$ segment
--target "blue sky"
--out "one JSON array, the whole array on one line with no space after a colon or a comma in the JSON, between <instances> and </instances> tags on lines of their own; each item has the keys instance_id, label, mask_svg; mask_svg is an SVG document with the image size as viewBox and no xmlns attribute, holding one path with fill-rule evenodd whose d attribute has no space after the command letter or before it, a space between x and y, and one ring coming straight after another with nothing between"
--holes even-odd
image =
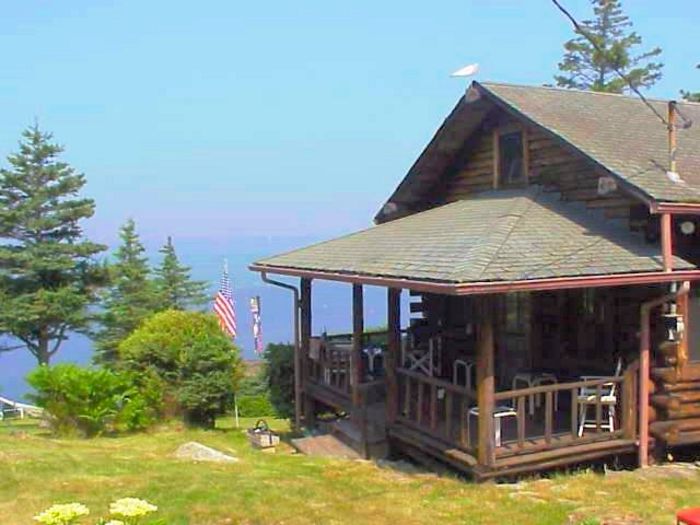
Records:
<instances>
[{"instance_id":1,"label":"blue sky","mask_svg":"<svg viewBox=\"0 0 700 525\"><path fill-rule=\"evenodd\" d=\"M449 72L472 61L482 64L478 79L533 84L550 83L571 28L548 0L469 0L437 2L389 1L320 2L142 1L73 0L69 2L3 1L0 46L4 50L0 79L0 164L15 147L21 130L36 119L67 147L65 158L88 176L85 193L97 200L97 214L86 226L91 237L113 245L119 224L134 216L148 247L155 250L170 233L199 278L216 279L222 256L229 256L237 285L251 292L259 281L245 269L246 263L265 254L365 227L464 90L466 82L449 78ZM694 54L700 2L681 0L658 2L628 0L624 5L647 46L663 46L664 78L650 94L673 98L681 88L700 88L699 54ZM563 1L580 19L590 14L588 0ZM272 332L281 338L288 325L284 320Z\"/></svg>"},{"instance_id":2,"label":"blue sky","mask_svg":"<svg viewBox=\"0 0 700 525\"><path fill-rule=\"evenodd\" d=\"M464 82L447 77L452 70L471 61L481 63L480 79L536 84L551 81L563 42L571 33L568 23L547 0L490 0L450 2L249 2L209 1L193 2L76 0L69 2L24 1L4 3L0 45L5 51L0 76L0 159L14 147L20 130L35 118L67 146L67 159L88 175L87 193L96 198L99 212L88 230L110 242L118 225L128 216L135 216L146 238L158 242L169 232L177 238L203 238L218 242L230 236L328 236L367 225L379 205L405 172L463 90ZM689 51L700 17L700 2L672 0L661 2L628 1L626 7L647 44L664 47L665 78L651 94L673 97L681 87L700 86L700 72L692 68L700 57ZM588 0L565 1L581 18L588 13Z\"/></svg>"}]
</instances>

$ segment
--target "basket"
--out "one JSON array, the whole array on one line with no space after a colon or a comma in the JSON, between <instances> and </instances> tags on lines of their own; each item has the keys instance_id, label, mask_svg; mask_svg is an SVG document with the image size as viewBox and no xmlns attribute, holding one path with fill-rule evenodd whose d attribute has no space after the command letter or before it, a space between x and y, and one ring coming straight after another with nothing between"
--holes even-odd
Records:
<instances>
[{"instance_id":1,"label":"basket","mask_svg":"<svg viewBox=\"0 0 700 525\"><path fill-rule=\"evenodd\" d=\"M279 444L280 440L279 436L277 434L270 430L269 426L265 420L260 419L253 428L248 429L247 433L249 440L254 447L263 449L272 448Z\"/></svg>"}]
</instances>

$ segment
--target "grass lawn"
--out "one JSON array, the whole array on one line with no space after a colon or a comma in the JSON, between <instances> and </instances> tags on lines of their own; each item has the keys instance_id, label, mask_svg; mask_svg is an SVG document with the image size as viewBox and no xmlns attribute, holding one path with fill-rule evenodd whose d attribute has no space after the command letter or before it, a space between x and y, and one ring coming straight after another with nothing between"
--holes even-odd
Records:
<instances>
[{"instance_id":1,"label":"grass lawn","mask_svg":"<svg viewBox=\"0 0 700 525\"><path fill-rule=\"evenodd\" d=\"M133 495L159 505L158 518L169 524L303 524L310 523L393 524L397 525L458 523L511 525L572 523L591 525L611 519L627 519L616 523L672 524L675 508L700 504L700 474L688 468L683 476L662 474L669 469L658 469L654 475L626 472L608 476L586 472L522 482L516 485L475 485L461 480L422 472L377 466L373 462L308 458L282 446L275 455L252 450L242 432L232 428L228 420L217 431L199 431L170 426L149 434L81 440L49 438L30 423L0 422L0 524L31 524L33 515L54 503L77 501L87 504L95 516L103 514L112 499ZM242 460L235 464L192 463L171 458L177 446L192 439L236 455ZM285 422L275 421L276 428L285 430ZM242 426L252 426L252 420L242 420Z\"/></svg>"}]
</instances>

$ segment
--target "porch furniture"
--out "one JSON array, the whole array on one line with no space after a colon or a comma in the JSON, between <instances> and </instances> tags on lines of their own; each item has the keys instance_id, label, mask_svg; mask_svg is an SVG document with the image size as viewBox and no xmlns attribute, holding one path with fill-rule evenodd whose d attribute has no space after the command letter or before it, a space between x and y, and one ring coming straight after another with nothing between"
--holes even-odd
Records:
<instances>
[{"instance_id":1,"label":"porch furniture","mask_svg":"<svg viewBox=\"0 0 700 525\"><path fill-rule=\"evenodd\" d=\"M617 383L611 382L595 387L583 387L579 389L577 402L579 407L579 424L578 437L582 436L585 428L592 428L598 430L607 430L614 433L615 427L615 416L617 401ZM599 426L598 418L588 419L588 412L591 407L595 408L599 405L608 410L607 424L601 422ZM613 377L620 377L622 370L622 358L617 361L616 369ZM582 381L605 379L606 376L581 376Z\"/></svg>"},{"instance_id":2,"label":"porch furniture","mask_svg":"<svg viewBox=\"0 0 700 525\"><path fill-rule=\"evenodd\" d=\"M324 376L324 383L329 385L334 382L339 385L342 384L349 384L349 377L348 379L351 345L349 344L341 344L328 342L325 348L327 355L327 363L323 370Z\"/></svg>"},{"instance_id":3,"label":"porch furniture","mask_svg":"<svg viewBox=\"0 0 700 525\"><path fill-rule=\"evenodd\" d=\"M518 390L519 388L529 388L551 384L558 384L557 377L551 373L539 371L522 371L514 375L512 383L512 390ZM535 407L541 405L542 394L533 394L528 397L529 415L533 416L535 411ZM554 393L554 409L558 411L558 391Z\"/></svg>"},{"instance_id":4,"label":"porch furniture","mask_svg":"<svg viewBox=\"0 0 700 525\"><path fill-rule=\"evenodd\" d=\"M408 370L421 372L431 377L436 376L440 367L435 365L441 363L441 348L442 350L441 338L437 337L430 338L427 350L423 348L408 347L408 340L402 349L402 361L404 365Z\"/></svg>"},{"instance_id":5,"label":"porch furniture","mask_svg":"<svg viewBox=\"0 0 700 525\"><path fill-rule=\"evenodd\" d=\"M688 525L700 525L700 508L689 508L687 509L683 509L678 511L676 515L677 525L683 524Z\"/></svg>"},{"instance_id":6,"label":"porch furniture","mask_svg":"<svg viewBox=\"0 0 700 525\"><path fill-rule=\"evenodd\" d=\"M472 391L472 377L476 362L458 359L453 362L453 371L452 382L456 385L460 386L459 376L460 378L460 371L463 371L464 382L461 386L465 386L467 390Z\"/></svg>"},{"instance_id":7,"label":"porch furniture","mask_svg":"<svg viewBox=\"0 0 700 525\"><path fill-rule=\"evenodd\" d=\"M380 368L377 364L377 362L382 362L383 358L383 349L380 347L374 346L363 348L363 352L367 359L367 369L368 375L374 377L376 373Z\"/></svg>"},{"instance_id":8,"label":"porch furniture","mask_svg":"<svg viewBox=\"0 0 700 525\"><path fill-rule=\"evenodd\" d=\"M502 441L502 419L508 417L517 417L517 412L512 407L505 405L496 405L493 410L494 424L495 446L500 448ZM473 407L469 409L469 415L474 416L478 418L479 414L479 407Z\"/></svg>"}]
</instances>

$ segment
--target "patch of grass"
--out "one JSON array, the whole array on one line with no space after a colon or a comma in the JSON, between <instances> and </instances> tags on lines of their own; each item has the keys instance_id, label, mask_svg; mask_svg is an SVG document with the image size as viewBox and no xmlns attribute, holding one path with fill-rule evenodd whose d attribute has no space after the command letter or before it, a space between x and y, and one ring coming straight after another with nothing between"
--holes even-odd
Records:
<instances>
[{"instance_id":1,"label":"patch of grass","mask_svg":"<svg viewBox=\"0 0 700 525\"><path fill-rule=\"evenodd\" d=\"M511 485L476 485L451 476L441 477L430 473L375 464L371 462L313 458L296 454L285 444L273 455L250 448L243 430L255 423L254 419L241 419L241 429L234 428L232 419L225 419L212 431L187 429L177 424L166 425L150 433L86 440L49 438L33 423L14 421L0 424L0 522L7 525L32 523L32 516L54 503L76 501L86 503L96 515L105 512L110 501L120 497L133 496L146 499L160 506L159 517L169 524L292 524L333 523L410 525L443 523L544 525L605 523L609 519L627 517L649 525L672 523L675 509L700 502L700 475L692 474L693 478L651 477L632 472L606 476L587 471L545 479L534 479ZM171 457L177 446L195 440L241 458L237 464L209 464L175 460ZM288 432L286 421L269 421L277 431Z\"/></svg>"}]
</instances>

